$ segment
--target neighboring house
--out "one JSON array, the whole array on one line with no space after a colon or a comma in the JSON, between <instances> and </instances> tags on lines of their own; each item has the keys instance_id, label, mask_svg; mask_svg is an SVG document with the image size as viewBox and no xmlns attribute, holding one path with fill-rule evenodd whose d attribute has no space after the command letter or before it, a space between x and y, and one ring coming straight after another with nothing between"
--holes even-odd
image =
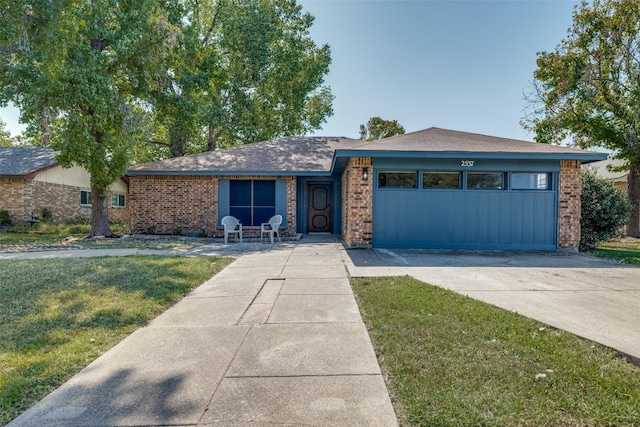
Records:
<instances>
[{"instance_id":1,"label":"neighboring house","mask_svg":"<svg viewBox=\"0 0 640 427\"><path fill-rule=\"evenodd\" d=\"M583 166L594 171L596 175L602 178L610 180L614 183L615 187L623 190L626 194L628 186L628 179L629 171L612 172L608 167L619 167L624 165L624 161L620 159L614 159L608 158L608 159L591 163L590 164Z\"/></svg>"},{"instance_id":2,"label":"neighboring house","mask_svg":"<svg viewBox=\"0 0 640 427\"><path fill-rule=\"evenodd\" d=\"M42 217L44 208L50 211L52 222L60 222L70 219L91 219L91 202L90 175L86 170L80 167L64 168L55 162L55 153L48 147L0 147L0 210L7 210L14 224L20 224L25 220L30 219L32 215ZM128 184L123 178L111 185L111 202L109 206L109 219L129 223L128 194Z\"/></svg>"},{"instance_id":3,"label":"neighboring house","mask_svg":"<svg viewBox=\"0 0 640 427\"><path fill-rule=\"evenodd\" d=\"M131 231L141 233L151 226L159 233L169 233L178 228L185 232L220 233L219 225L222 217L230 214L242 220L244 233L259 232L259 224L275 213L283 214L285 233L339 233L349 247L394 247L454 249L576 250L580 239L580 164L606 159L606 154L562 147L433 128L372 142L343 138L303 137L285 138L134 166L126 172L130 179Z\"/></svg>"}]
</instances>

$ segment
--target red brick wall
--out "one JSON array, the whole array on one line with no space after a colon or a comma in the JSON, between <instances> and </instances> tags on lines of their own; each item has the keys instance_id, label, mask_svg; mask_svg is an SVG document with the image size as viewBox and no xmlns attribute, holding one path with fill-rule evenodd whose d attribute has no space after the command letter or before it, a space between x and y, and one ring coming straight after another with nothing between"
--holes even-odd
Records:
<instances>
[{"instance_id":1,"label":"red brick wall","mask_svg":"<svg viewBox=\"0 0 640 427\"><path fill-rule=\"evenodd\" d=\"M348 247L370 247L372 243L372 213L373 207L372 203L373 191L373 171L371 158L351 158L342 176L342 235ZM363 168L368 168L368 180L363 180Z\"/></svg>"},{"instance_id":2,"label":"red brick wall","mask_svg":"<svg viewBox=\"0 0 640 427\"><path fill-rule=\"evenodd\" d=\"M62 222L72 219L91 219L91 206L80 206L80 187L48 183L39 181L18 179L1 179L0 184L0 210L8 210L13 223L19 225L32 214L41 218L44 207L52 213L52 222ZM109 205L109 220L129 223L128 197L125 197L125 208L114 208Z\"/></svg>"},{"instance_id":3,"label":"red brick wall","mask_svg":"<svg viewBox=\"0 0 640 427\"><path fill-rule=\"evenodd\" d=\"M131 218L131 232L140 233L146 232L149 227L155 227L155 234L170 234L179 227L183 233L204 231L209 235L215 235L220 234L222 229L217 222L218 218L218 179L286 179L286 217L287 227L283 234L293 235L296 231L296 177L279 176L275 177L253 176L161 176L131 176L129 194ZM243 227L243 235L259 234L260 227Z\"/></svg>"},{"instance_id":4,"label":"red brick wall","mask_svg":"<svg viewBox=\"0 0 640 427\"><path fill-rule=\"evenodd\" d=\"M580 226L581 212L581 194L580 165L580 161L561 161L559 196L559 248L563 249L578 250L581 234Z\"/></svg>"}]
</instances>

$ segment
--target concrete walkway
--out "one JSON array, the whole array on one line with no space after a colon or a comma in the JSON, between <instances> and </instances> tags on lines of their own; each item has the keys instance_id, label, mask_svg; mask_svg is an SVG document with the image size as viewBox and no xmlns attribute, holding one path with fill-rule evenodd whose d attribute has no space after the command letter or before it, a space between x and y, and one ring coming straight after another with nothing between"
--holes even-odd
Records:
<instances>
[{"instance_id":1,"label":"concrete walkway","mask_svg":"<svg viewBox=\"0 0 640 427\"><path fill-rule=\"evenodd\" d=\"M340 252L342 245L334 241L303 239L300 243L262 246L260 252L236 245L237 250L245 253L221 272L149 324L128 337L48 396L10 423L11 427L34 426L272 426L276 425L335 426L397 426L397 421L368 334L359 313ZM201 255L230 253L219 246L199 248Z\"/></svg>"},{"instance_id":2,"label":"concrete walkway","mask_svg":"<svg viewBox=\"0 0 640 427\"><path fill-rule=\"evenodd\" d=\"M636 363L640 365L640 268L579 253L477 252L439 252L419 250L396 250L375 249L343 251L344 259L351 276L358 277L409 275L424 282L440 286L508 310L514 311L577 335L613 348L626 355Z\"/></svg>"}]
</instances>

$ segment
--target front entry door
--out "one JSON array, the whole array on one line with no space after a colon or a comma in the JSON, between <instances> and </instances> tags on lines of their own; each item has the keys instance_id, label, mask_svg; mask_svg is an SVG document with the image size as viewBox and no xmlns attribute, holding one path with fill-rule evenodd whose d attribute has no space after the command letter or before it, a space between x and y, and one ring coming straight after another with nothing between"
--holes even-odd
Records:
<instances>
[{"instance_id":1,"label":"front entry door","mask_svg":"<svg viewBox=\"0 0 640 427\"><path fill-rule=\"evenodd\" d=\"M332 222L333 216L332 202L333 198L333 183L319 182L321 183L310 183L308 187L309 200L308 217L308 232L325 232L330 233L334 230Z\"/></svg>"}]
</instances>

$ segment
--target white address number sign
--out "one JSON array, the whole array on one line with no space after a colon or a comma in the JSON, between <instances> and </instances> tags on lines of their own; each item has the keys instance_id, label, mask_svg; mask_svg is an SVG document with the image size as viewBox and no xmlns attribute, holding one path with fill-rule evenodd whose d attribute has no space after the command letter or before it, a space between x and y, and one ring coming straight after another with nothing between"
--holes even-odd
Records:
<instances>
[{"instance_id":1,"label":"white address number sign","mask_svg":"<svg viewBox=\"0 0 640 427\"><path fill-rule=\"evenodd\" d=\"M462 160L460 163L461 167L473 167L475 162L474 160Z\"/></svg>"}]
</instances>

